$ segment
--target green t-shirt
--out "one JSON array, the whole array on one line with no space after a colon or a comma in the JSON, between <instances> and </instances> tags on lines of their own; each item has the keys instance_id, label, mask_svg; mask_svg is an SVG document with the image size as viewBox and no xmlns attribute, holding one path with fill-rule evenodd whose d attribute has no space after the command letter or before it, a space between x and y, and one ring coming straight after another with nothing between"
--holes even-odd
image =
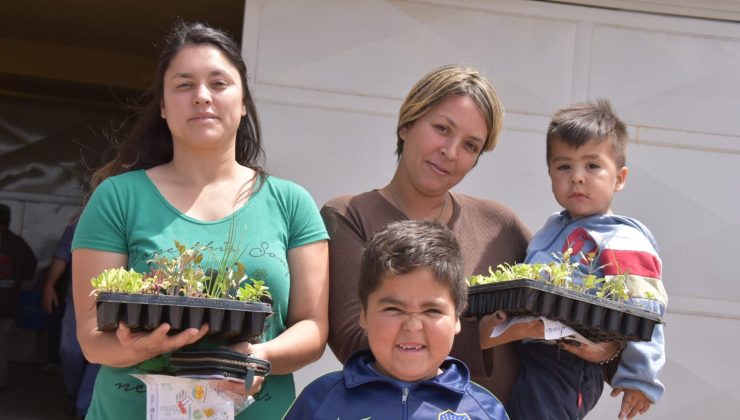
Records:
<instances>
[{"instance_id":1,"label":"green t-shirt","mask_svg":"<svg viewBox=\"0 0 740 420\"><path fill-rule=\"evenodd\" d=\"M109 178L100 184L91 197L81 216L73 241L72 249L85 248L127 254L129 267L141 272L149 272L147 261L160 254L176 256L175 240L189 247L195 244L209 244L215 251L213 257L215 266L232 227L237 228L233 246L244 251L240 260L246 267L249 277L265 280L273 299L273 316L268 318L262 341L271 340L285 330L290 288L290 275L287 259L287 251L292 248L327 239L328 235L315 203L306 190L294 183L271 176L267 177L260 189L239 209L231 216L212 222L199 221L183 214L168 203L142 169ZM145 419L146 389L143 383L128 374L150 372L162 367L168 359L166 355L143 362L136 366L127 368L102 367L96 380L93 398L88 414L90 419ZM258 400L237 418L279 419L296 397L292 375L276 375L267 377L260 393L254 396Z\"/></svg>"}]
</instances>

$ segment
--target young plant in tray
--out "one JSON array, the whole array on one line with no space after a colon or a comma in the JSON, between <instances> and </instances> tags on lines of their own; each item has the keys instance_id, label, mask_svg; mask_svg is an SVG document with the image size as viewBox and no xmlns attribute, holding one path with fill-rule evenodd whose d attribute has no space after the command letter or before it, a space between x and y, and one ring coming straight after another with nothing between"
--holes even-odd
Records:
<instances>
[{"instance_id":1,"label":"young plant in tray","mask_svg":"<svg viewBox=\"0 0 740 420\"><path fill-rule=\"evenodd\" d=\"M582 254L582 260L588 263L588 272L584 274L578 272L580 263L571 261L572 252L570 248L563 253L555 256L557 261L548 263L520 264L499 264L496 271L489 267L489 275L474 275L468 280L471 286L525 279L540 281L546 284L585 293L593 292L595 296L615 301L629 301L631 295L626 283L627 273L608 278L600 278L593 274L602 267L596 265L597 253ZM578 277L580 281L575 280Z\"/></svg>"},{"instance_id":2,"label":"young plant in tray","mask_svg":"<svg viewBox=\"0 0 740 420\"><path fill-rule=\"evenodd\" d=\"M245 249L235 245L236 227L232 220L224 247L215 247L212 243L187 246L174 240L175 253L157 254L147 262L150 267L149 273L142 273L118 268L105 270L92 280L93 293L96 297L97 323L100 331L114 331L121 321L134 331L153 330L163 323L171 325L168 333L174 334L187 328L200 328L204 323L208 324L208 335L220 339L255 342L262 335L267 317L272 313L271 295L268 288L261 279L250 279L241 260Z\"/></svg>"},{"instance_id":3,"label":"young plant in tray","mask_svg":"<svg viewBox=\"0 0 740 420\"><path fill-rule=\"evenodd\" d=\"M199 245L189 248L175 240L175 246L178 252L177 258L159 256L149 261L152 268L149 273L141 273L121 268L107 269L91 280L94 294L109 292L114 293L181 296L203 298L235 300L247 302L260 302L271 297L268 287L264 285L264 281L248 278L245 266L237 260L242 254L237 254L234 247L228 243L217 269L206 269L202 266L206 252L214 252L209 246Z\"/></svg>"}]
</instances>

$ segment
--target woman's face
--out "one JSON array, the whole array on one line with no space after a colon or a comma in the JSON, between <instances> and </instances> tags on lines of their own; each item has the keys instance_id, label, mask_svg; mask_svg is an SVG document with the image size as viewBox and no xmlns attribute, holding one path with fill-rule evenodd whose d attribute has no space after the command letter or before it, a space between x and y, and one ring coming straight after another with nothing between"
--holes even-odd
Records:
<instances>
[{"instance_id":1,"label":"woman's face","mask_svg":"<svg viewBox=\"0 0 740 420\"><path fill-rule=\"evenodd\" d=\"M430 110L410 125L402 128L399 134L404 143L398 169L401 175L405 176L418 191L426 195L436 195L443 194L460 182L476 163L488 134L487 125L475 102L468 95L451 95Z\"/></svg>"},{"instance_id":2,"label":"woman's face","mask_svg":"<svg viewBox=\"0 0 740 420\"><path fill-rule=\"evenodd\" d=\"M236 133L242 117L247 114L243 99L243 89L239 72L219 49L209 44L186 46L174 57L164 75L163 86L163 99L161 105L161 116L165 119L172 134L175 147L187 147L195 149L211 149L215 146L234 148Z\"/></svg>"}]
</instances>

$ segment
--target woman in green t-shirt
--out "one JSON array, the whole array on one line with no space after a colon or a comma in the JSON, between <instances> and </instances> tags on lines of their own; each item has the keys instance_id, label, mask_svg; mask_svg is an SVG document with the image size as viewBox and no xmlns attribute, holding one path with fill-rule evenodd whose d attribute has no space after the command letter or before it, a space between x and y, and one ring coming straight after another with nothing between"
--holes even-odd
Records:
<instances>
[{"instance_id":1,"label":"woman in green t-shirt","mask_svg":"<svg viewBox=\"0 0 740 420\"><path fill-rule=\"evenodd\" d=\"M73 282L79 341L88 360L103 365L97 379L89 419L118 419L145 418L145 387L130 373L144 373L166 361L169 352L202 339L207 332L207 326L170 335L167 323L150 332L133 332L121 323L115 333L98 331L90 279L107 268L128 267L147 272L149 259L172 251L174 240L189 245L213 243L215 250L227 242L233 225L244 235L236 240L245 250L240 260L247 268L249 276L263 279L273 295L273 313L260 344L239 343L234 349L272 362L272 375L263 381L259 376L249 391L239 384L223 381L218 387L255 395L257 401L238 418L280 418L295 396L291 373L322 356L328 332L328 269L327 234L313 200L304 189L291 182L267 175L258 163L263 156L256 110L246 82L246 65L235 42L219 30L197 23L179 23L164 42L149 99L132 129L118 146L115 159L96 172L92 180L93 192L82 215L73 242Z\"/></svg>"}]
</instances>

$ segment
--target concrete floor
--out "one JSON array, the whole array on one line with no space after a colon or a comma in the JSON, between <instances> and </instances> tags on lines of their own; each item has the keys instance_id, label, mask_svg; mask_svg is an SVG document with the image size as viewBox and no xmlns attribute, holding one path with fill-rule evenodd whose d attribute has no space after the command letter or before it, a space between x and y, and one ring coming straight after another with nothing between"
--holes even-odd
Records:
<instances>
[{"instance_id":1,"label":"concrete floor","mask_svg":"<svg viewBox=\"0 0 740 420\"><path fill-rule=\"evenodd\" d=\"M0 393L0 418L6 420L70 420L75 417L66 417L64 413L65 407L65 392L61 372L44 371L45 363L31 362L10 362L8 384Z\"/></svg>"},{"instance_id":2,"label":"concrete floor","mask_svg":"<svg viewBox=\"0 0 740 420\"><path fill-rule=\"evenodd\" d=\"M47 341L46 332L36 332L16 327L11 333L9 344L8 385L0 393L0 420L74 420L74 417L65 417L66 396L61 371L50 371L46 369L48 358Z\"/></svg>"}]
</instances>

